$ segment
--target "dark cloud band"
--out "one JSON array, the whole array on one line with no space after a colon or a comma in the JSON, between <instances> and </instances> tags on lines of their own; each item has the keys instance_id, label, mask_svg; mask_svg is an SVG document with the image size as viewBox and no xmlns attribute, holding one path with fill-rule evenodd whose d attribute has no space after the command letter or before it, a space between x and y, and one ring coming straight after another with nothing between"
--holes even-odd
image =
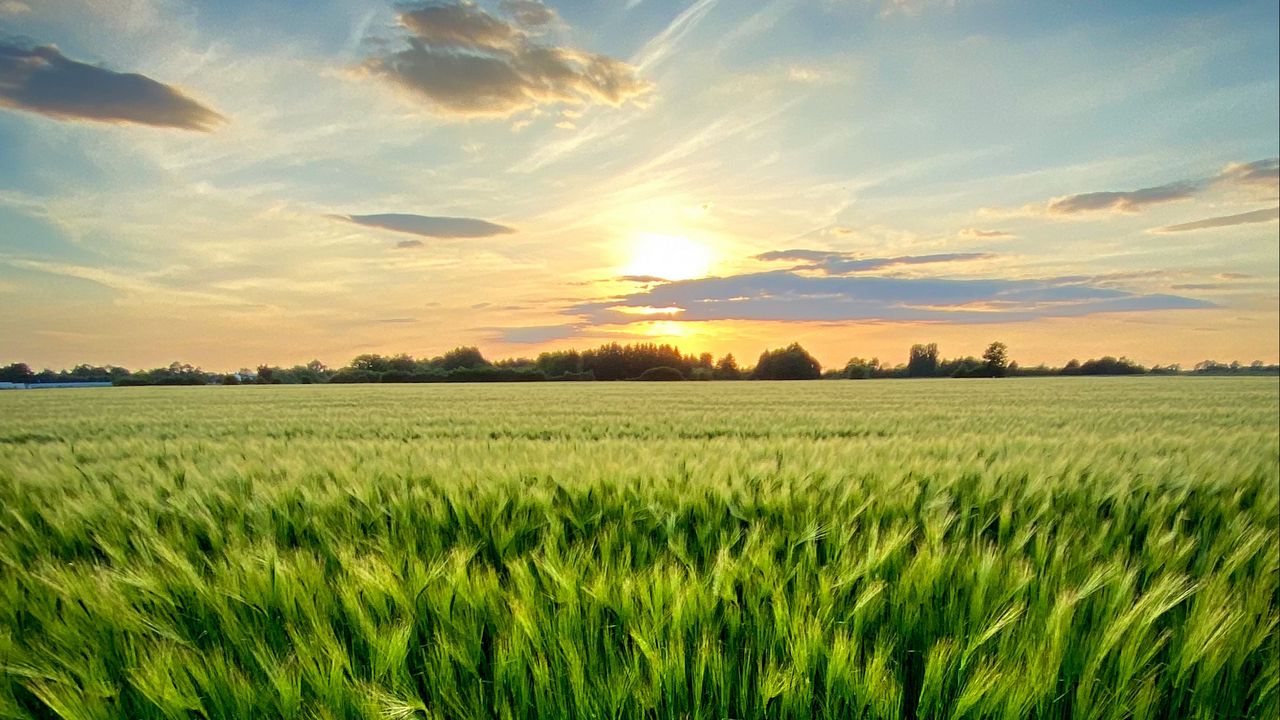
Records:
<instances>
[{"instance_id":1,"label":"dark cloud band","mask_svg":"<svg viewBox=\"0 0 1280 720\"><path fill-rule=\"evenodd\" d=\"M1152 205L1192 198L1202 187L1202 183L1187 181L1129 191L1117 191L1095 192L1073 195L1049 201L1048 212L1053 215L1071 215L1086 212L1103 211L1136 212Z\"/></svg>"},{"instance_id":2,"label":"dark cloud band","mask_svg":"<svg viewBox=\"0 0 1280 720\"><path fill-rule=\"evenodd\" d=\"M514 233L513 228L474 218L438 217L399 213L386 213L363 215L338 215L333 217L360 225L403 233L435 238L477 238ZM416 247L421 245L419 241L403 241L399 247Z\"/></svg>"},{"instance_id":3,"label":"dark cloud band","mask_svg":"<svg viewBox=\"0 0 1280 720\"><path fill-rule=\"evenodd\" d=\"M603 301L576 304L567 312L595 323L616 324L638 322L651 318L626 312L627 307L681 307L680 320L843 321L923 321L969 323L1013 322L1048 317L1072 317L1107 312L1209 308L1215 305L1202 300L1166 294L1140 294L1109 287L1051 280L960 279L863 276L839 277L800 275L789 270L672 282Z\"/></svg>"},{"instance_id":4,"label":"dark cloud band","mask_svg":"<svg viewBox=\"0 0 1280 720\"><path fill-rule=\"evenodd\" d=\"M1050 215L1066 216L1099 211L1124 212L1138 212L1152 205L1190 199L1214 187L1233 186L1274 194L1280 186L1280 158L1269 158L1248 163L1231 163L1214 176L1198 179L1186 180L1130 191L1114 191L1094 192L1072 195L1051 200L1046 208Z\"/></svg>"},{"instance_id":5,"label":"dark cloud band","mask_svg":"<svg viewBox=\"0 0 1280 720\"><path fill-rule=\"evenodd\" d=\"M1174 233L1258 223L1273 222L1280 219L1280 207L1223 216L1213 217L1191 222L1162 227L1151 231L1157 233Z\"/></svg>"},{"instance_id":6,"label":"dark cloud band","mask_svg":"<svg viewBox=\"0 0 1280 720\"><path fill-rule=\"evenodd\" d=\"M802 263L791 270L817 271L829 275L842 275L881 270L899 266L919 265L971 261L990 259L993 255L986 253L950 253L882 258L863 258L853 253L822 251L803 249L772 251L757 255L754 259L765 261L784 261Z\"/></svg>"},{"instance_id":7,"label":"dark cloud band","mask_svg":"<svg viewBox=\"0 0 1280 720\"><path fill-rule=\"evenodd\" d=\"M33 112L60 119L140 124L208 132L226 120L221 115L187 96L177 89L139 74L117 72L69 59L53 46L25 47L10 43L0 43L0 106Z\"/></svg>"}]
</instances>

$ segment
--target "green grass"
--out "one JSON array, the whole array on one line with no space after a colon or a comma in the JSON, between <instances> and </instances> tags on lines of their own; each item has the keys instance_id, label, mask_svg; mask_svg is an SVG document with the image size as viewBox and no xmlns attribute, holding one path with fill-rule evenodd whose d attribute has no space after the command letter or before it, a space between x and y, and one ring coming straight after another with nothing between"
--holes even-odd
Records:
<instances>
[{"instance_id":1,"label":"green grass","mask_svg":"<svg viewBox=\"0 0 1280 720\"><path fill-rule=\"evenodd\" d=\"M1280 715L1280 389L1275 378L1102 378L899 382L606 384L126 389L0 392L0 718L740 718L1274 718Z\"/></svg>"}]
</instances>

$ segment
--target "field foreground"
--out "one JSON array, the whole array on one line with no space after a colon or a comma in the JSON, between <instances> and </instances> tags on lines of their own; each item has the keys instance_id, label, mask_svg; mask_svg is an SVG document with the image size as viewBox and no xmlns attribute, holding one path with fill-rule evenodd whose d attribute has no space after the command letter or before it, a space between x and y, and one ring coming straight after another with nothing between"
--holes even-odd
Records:
<instances>
[{"instance_id":1,"label":"field foreground","mask_svg":"<svg viewBox=\"0 0 1280 720\"><path fill-rule=\"evenodd\" d=\"M0 392L0 699L1 718L739 718L1274 718L1280 715L1280 387L1275 378L1150 378L949 381L160 388Z\"/></svg>"}]
</instances>

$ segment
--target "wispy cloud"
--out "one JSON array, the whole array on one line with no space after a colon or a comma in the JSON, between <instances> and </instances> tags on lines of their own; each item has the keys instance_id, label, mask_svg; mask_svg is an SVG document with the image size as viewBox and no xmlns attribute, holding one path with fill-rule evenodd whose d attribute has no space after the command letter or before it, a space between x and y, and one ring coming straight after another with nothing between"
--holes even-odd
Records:
<instances>
[{"instance_id":1,"label":"wispy cloud","mask_svg":"<svg viewBox=\"0 0 1280 720\"><path fill-rule=\"evenodd\" d=\"M519 344L539 344L575 336L583 327L580 323L517 327L485 328L492 333L491 338L504 343Z\"/></svg>"},{"instance_id":2,"label":"wispy cloud","mask_svg":"<svg viewBox=\"0 0 1280 720\"><path fill-rule=\"evenodd\" d=\"M882 0L880 13L880 17L887 18L898 14L913 17L918 16L927 10L931 10L944 8L949 10L954 9L957 4L957 0Z\"/></svg>"},{"instance_id":3,"label":"wispy cloud","mask_svg":"<svg viewBox=\"0 0 1280 720\"><path fill-rule=\"evenodd\" d=\"M84 120L115 123L131 123L209 132L225 121L224 117L175 88L139 74L118 72L69 59L53 46L30 47L10 42L0 42L0 107L33 112L62 120Z\"/></svg>"},{"instance_id":4,"label":"wispy cloud","mask_svg":"<svg viewBox=\"0 0 1280 720\"><path fill-rule=\"evenodd\" d=\"M1226 166L1218 176L1219 181L1226 181L1257 188L1274 194L1280 190L1280 158L1271 158L1248 163L1233 163Z\"/></svg>"},{"instance_id":5,"label":"wispy cloud","mask_svg":"<svg viewBox=\"0 0 1280 720\"><path fill-rule=\"evenodd\" d=\"M984 230L970 227L960 230L959 234L962 238L979 240L986 239L1012 239L1018 237L1014 234L1009 232L997 230Z\"/></svg>"},{"instance_id":6,"label":"wispy cloud","mask_svg":"<svg viewBox=\"0 0 1280 720\"><path fill-rule=\"evenodd\" d=\"M614 114L606 117L597 117L588 125L579 128L572 134L560 140L542 145L527 157L513 166L511 171L525 173L537 171L572 154L581 148L624 135L628 125L637 120L638 114ZM653 72L664 59L674 53L682 39L697 26L719 0L700 0L676 16L663 30L648 41L630 60L630 64L645 73Z\"/></svg>"},{"instance_id":7,"label":"wispy cloud","mask_svg":"<svg viewBox=\"0 0 1280 720\"><path fill-rule=\"evenodd\" d=\"M546 44L537 40L519 24L520 18L533 19L535 3L523 2L511 6L517 23L497 17L471 4L420 4L400 8L399 23L408 33L405 49L369 58L363 66L368 73L384 79L426 101L439 113L461 116L506 116L541 105L561 103L578 104L595 102L615 106L647 94L652 86L638 76L635 66L598 53Z\"/></svg>"},{"instance_id":8,"label":"wispy cloud","mask_svg":"<svg viewBox=\"0 0 1280 720\"><path fill-rule=\"evenodd\" d=\"M824 251L801 249L772 251L756 255L754 259L769 262L776 261L797 262L802 264L790 269L797 271L817 271L829 275L841 275L882 270L899 266L921 265L982 260L995 257L987 253L946 253L912 256L882 257L862 257L854 253Z\"/></svg>"},{"instance_id":9,"label":"wispy cloud","mask_svg":"<svg viewBox=\"0 0 1280 720\"><path fill-rule=\"evenodd\" d=\"M1030 205L1020 208L1007 210L984 208L981 214L990 217L1048 216L1063 217L1100 213L1138 213L1152 206L1193 199L1215 189L1242 189L1256 193L1260 191L1269 197L1280 191L1280 159L1269 158L1248 163L1230 163L1214 175L1177 181L1133 190L1088 192L1053 198L1043 205Z\"/></svg>"},{"instance_id":10,"label":"wispy cloud","mask_svg":"<svg viewBox=\"0 0 1280 720\"><path fill-rule=\"evenodd\" d=\"M1273 222L1280 220L1280 207L1264 209L1224 216L1212 217L1191 222L1155 228L1149 231L1158 234L1175 233L1256 223Z\"/></svg>"},{"instance_id":11,"label":"wispy cloud","mask_svg":"<svg viewBox=\"0 0 1280 720\"><path fill-rule=\"evenodd\" d=\"M692 31L720 0L699 0L682 12L660 33L647 42L637 54L633 61L636 66L642 70L651 69L662 62L680 42L685 35Z\"/></svg>"},{"instance_id":12,"label":"wispy cloud","mask_svg":"<svg viewBox=\"0 0 1280 720\"><path fill-rule=\"evenodd\" d=\"M624 275L613 279L619 282L626 282L640 284L650 284L666 282L669 281L665 278L651 275Z\"/></svg>"},{"instance_id":13,"label":"wispy cloud","mask_svg":"<svg viewBox=\"0 0 1280 720\"><path fill-rule=\"evenodd\" d=\"M476 238L515 233L515 229L480 219L452 217L438 217L399 213L385 213L364 215L334 215L333 218L369 227L435 238ZM398 246L404 248L421 246L421 241L409 240L400 242Z\"/></svg>"},{"instance_id":14,"label":"wispy cloud","mask_svg":"<svg viewBox=\"0 0 1280 720\"><path fill-rule=\"evenodd\" d=\"M157 302L173 305L213 305L221 307L248 308L262 308L266 306L230 293L211 292L202 290L169 286L160 280L157 273L136 273L100 267L58 262L0 256L0 263L15 268L88 281L132 297L144 297Z\"/></svg>"},{"instance_id":15,"label":"wispy cloud","mask_svg":"<svg viewBox=\"0 0 1280 720\"><path fill-rule=\"evenodd\" d=\"M1049 202L1046 209L1050 215L1071 215L1088 212L1107 211L1131 213L1140 211L1152 205L1190 199L1201 189L1202 183L1194 181L1182 181L1164 185L1129 191L1107 191L1078 194L1054 199Z\"/></svg>"},{"instance_id":16,"label":"wispy cloud","mask_svg":"<svg viewBox=\"0 0 1280 720\"><path fill-rule=\"evenodd\" d=\"M1099 313L1211 308L1214 304L1203 300L1167 294L1140 294L1119 289L1050 280L903 278L871 276L826 277L801 275L790 271L771 272L671 282L619 297L571 306L567 312L595 323L610 324L634 323L650 319L645 313L628 312L627 308L678 308L680 321L737 320L782 321L918 321L969 323L1014 322L1049 317L1072 317Z\"/></svg>"},{"instance_id":17,"label":"wispy cloud","mask_svg":"<svg viewBox=\"0 0 1280 720\"><path fill-rule=\"evenodd\" d=\"M770 251L756 255L754 259L766 262L778 261L814 263L823 261L833 257L839 257L846 254L836 252L805 249L791 249Z\"/></svg>"},{"instance_id":18,"label":"wispy cloud","mask_svg":"<svg viewBox=\"0 0 1280 720\"><path fill-rule=\"evenodd\" d=\"M501 0L499 6L502 12L512 17L517 24L527 28L539 28L553 23L557 18L555 11L539 0Z\"/></svg>"}]
</instances>

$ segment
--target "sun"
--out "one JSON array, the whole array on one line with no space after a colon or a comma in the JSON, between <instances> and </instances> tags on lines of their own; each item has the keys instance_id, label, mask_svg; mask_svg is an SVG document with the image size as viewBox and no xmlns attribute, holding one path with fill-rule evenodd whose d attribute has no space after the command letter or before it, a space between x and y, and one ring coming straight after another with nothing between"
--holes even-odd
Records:
<instances>
[{"instance_id":1,"label":"sun","mask_svg":"<svg viewBox=\"0 0 1280 720\"><path fill-rule=\"evenodd\" d=\"M649 276L666 280L685 280L707 276L711 268L713 259L710 249L701 243L682 236L654 234L642 234L633 242L628 263L623 267L622 274L630 276Z\"/></svg>"}]
</instances>

